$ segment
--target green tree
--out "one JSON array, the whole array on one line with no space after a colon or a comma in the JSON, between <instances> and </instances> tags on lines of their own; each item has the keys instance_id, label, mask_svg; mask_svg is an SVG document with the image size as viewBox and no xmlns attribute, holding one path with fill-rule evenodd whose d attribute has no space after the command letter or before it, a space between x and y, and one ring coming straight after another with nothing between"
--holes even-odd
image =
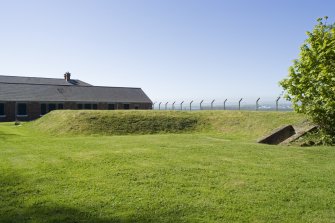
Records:
<instances>
[{"instance_id":1,"label":"green tree","mask_svg":"<svg viewBox=\"0 0 335 223\"><path fill-rule=\"evenodd\" d=\"M301 47L300 55L298 59L294 60L293 64L289 69L289 76L279 83L285 89L285 97L292 102L294 108L297 112L307 114L314 123L318 124L323 134L323 142L335 143L335 24L327 24L327 17L317 19L317 23L311 32L307 32L308 37Z\"/></svg>"}]
</instances>

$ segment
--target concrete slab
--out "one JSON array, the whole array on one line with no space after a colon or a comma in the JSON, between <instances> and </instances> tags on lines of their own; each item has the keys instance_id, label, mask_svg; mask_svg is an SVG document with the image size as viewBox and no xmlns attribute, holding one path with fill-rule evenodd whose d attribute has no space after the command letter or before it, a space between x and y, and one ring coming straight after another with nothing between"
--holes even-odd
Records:
<instances>
[{"instance_id":1,"label":"concrete slab","mask_svg":"<svg viewBox=\"0 0 335 223\"><path fill-rule=\"evenodd\" d=\"M258 139L258 143L268 144L273 145L277 145L284 141L290 137L296 134L295 130L292 125L288 125L283 127L282 127L273 131L273 132L259 140Z\"/></svg>"},{"instance_id":2,"label":"concrete slab","mask_svg":"<svg viewBox=\"0 0 335 223\"><path fill-rule=\"evenodd\" d=\"M315 125L312 125L308 126L304 128L299 129L296 134L288 138L279 144L282 145L288 145L288 144L293 142L295 141L306 134L310 132L314 132L316 131L318 127Z\"/></svg>"}]
</instances>

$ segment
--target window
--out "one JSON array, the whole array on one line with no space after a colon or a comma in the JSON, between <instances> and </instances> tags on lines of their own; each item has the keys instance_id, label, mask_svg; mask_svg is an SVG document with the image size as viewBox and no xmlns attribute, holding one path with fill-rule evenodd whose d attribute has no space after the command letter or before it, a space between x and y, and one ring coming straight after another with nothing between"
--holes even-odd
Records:
<instances>
[{"instance_id":1,"label":"window","mask_svg":"<svg viewBox=\"0 0 335 223\"><path fill-rule=\"evenodd\" d=\"M134 107L134 109L137 109L135 110L139 109L139 105L136 104Z\"/></svg>"},{"instance_id":2,"label":"window","mask_svg":"<svg viewBox=\"0 0 335 223\"><path fill-rule=\"evenodd\" d=\"M94 104L89 103L85 104L77 104L77 108L80 109L90 110L93 109L95 110L98 109L98 104Z\"/></svg>"},{"instance_id":3,"label":"window","mask_svg":"<svg viewBox=\"0 0 335 223\"><path fill-rule=\"evenodd\" d=\"M0 116L4 116L5 114L5 108L4 110L5 106L4 103L0 103Z\"/></svg>"},{"instance_id":4,"label":"window","mask_svg":"<svg viewBox=\"0 0 335 223\"><path fill-rule=\"evenodd\" d=\"M53 110L56 110L56 104L48 104L48 108L49 112Z\"/></svg>"},{"instance_id":5,"label":"window","mask_svg":"<svg viewBox=\"0 0 335 223\"><path fill-rule=\"evenodd\" d=\"M47 108L46 104L41 104L40 110L40 114L43 115L45 115L47 112Z\"/></svg>"},{"instance_id":6,"label":"window","mask_svg":"<svg viewBox=\"0 0 335 223\"><path fill-rule=\"evenodd\" d=\"M27 115L27 104L25 103L18 103L17 108L17 115Z\"/></svg>"},{"instance_id":7,"label":"window","mask_svg":"<svg viewBox=\"0 0 335 223\"><path fill-rule=\"evenodd\" d=\"M51 103L44 103L40 104L40 114L43 115L44 115L49 112L53 110L59 109L63 109L64 107L64 105L60 103L61 104Z\"/></svg>"},{"instance_id":8,"label":"window","mask_svg":"<svg viewBox=\"0 0 335 223\"><path fill-rule=\"evenodd\" d=\"M91 109L92 108L91 104L85 104L84 107L84 109Z\"/></svg>"},{"instance_id":9,"label":"window","mask_svg":"<svg viewBox=\"0 0 335 223\"><path fill-rule=\"evenodd\" d=\"M115 110L115 105L113 104L108 104L108 110Z\"/></svg>"},{"instance_id":10,"label":"window","mask_svg":"<svg viewBox=\"0 0 335 223\"><path fill-rule=\"evenodd\" d=\"M125 109L129 109L130 107L130 105L128 104L124 104L123 107Z\"/></svg>"}]
</instances>

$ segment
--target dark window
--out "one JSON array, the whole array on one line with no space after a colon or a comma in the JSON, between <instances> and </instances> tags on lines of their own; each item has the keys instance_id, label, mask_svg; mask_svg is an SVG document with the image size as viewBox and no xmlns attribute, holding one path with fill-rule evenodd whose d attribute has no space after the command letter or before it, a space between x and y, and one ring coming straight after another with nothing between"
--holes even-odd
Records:
<instances>
[{"instance_id":1,"label":"dark window","mask_svg":"<svg viewBox=\"0 0 335 223\"><path fill-rule=\"evenodd\" d=\"M130 105L128 104L124 104L123 107L125 109L129 109L130 107Z\"/></svg>"},{"instance_id":2,"label":"dark window","mask_svg":"<svg viewBox=\"0 0 335 223\"><path fill-rule=\"evenodd\" d=\"M0 103L0 115L3 115L1 116L5 115L4 107L5 107L4 103Z\"/></svg>"},{"instance_id":3,"label":"dark window","mask_svg":"<svg viewBox=\"0 0 335 223\"><path fill-rule=\"evenodd\" d=\"M56 110L56 104L48 104L48 108L49 112L53 110Z\"/></svg>"},{"instance_id":4,"label":"dark window","mask_svg":"<svg viewBox=\"0 0 335 223\"><path fill-rule=\"evenodd\" d=\"M134 105L134 109L137 109L135 110L139 109L139 107L137 104L135 107Z\"/></svg>"},{"instance_id":5,"label":"dark window","mask_svg":"<svg viewBox=\"0 0 335 223\"><path fill-rule=\"evenodd\" d=\"M23 103L18 103L17 107L18 111L17 110L18 113L16 114L21 115L27 115L27 104Z\"/></svg>"},{"instance_id":6,"label":"dark window","mask_svg":"<svg viewBox=\"0 0 335 223\"><path fill-rule=\"evenodd\" d=\"M45 115L47 112L47 108L46 104L41 104L40 110L41 109L40 111L41 115Z\"/></svg>"},{"instance_id":7,"label":"dark window","mask_svg":"<svg viewBox=\"0 0 335 223\"><path fill-rule=\"evenodd\" d=\"M84 107L84 109L91 109L92 108L91 104L85 104Z\"/></svg>"},{"instance_id":8,"label":"dark window","mask_svg":"<svg viewBox=\"0 0 335 223\"><path fill-rule=\"evenodd\" d=\"M115 110L115 105L113 104L108 104L108 110Z\"/></svg>"},{"instance_id":9,"label":"dark window","mask_svg":"<svg viewBox=\"0 0 335 223\"><path fill-rule=\"evenodd\" d=\"M97 104L93 104L92 107L95 111L97 108Z\"/></svg>"},{"instance_id":10,"label":"dark window","mask_svg":"<svg viewBox=\"0 0 335 223\"><path fill-rule=\"evenodd\" d=\"M81 104L77 104L77 108L79 109L83 109L83 105Z\"/></svg>"},{"instance_id":11,"label":"dark window","mask_svg":"<svg viewBox=\"0 0 335 223\"><path fill-rule=\"evenodd\" d=\"M63 109L64 107L64 105L62 104L58 104L58 109Z\"/></svg>"}]
</instances>

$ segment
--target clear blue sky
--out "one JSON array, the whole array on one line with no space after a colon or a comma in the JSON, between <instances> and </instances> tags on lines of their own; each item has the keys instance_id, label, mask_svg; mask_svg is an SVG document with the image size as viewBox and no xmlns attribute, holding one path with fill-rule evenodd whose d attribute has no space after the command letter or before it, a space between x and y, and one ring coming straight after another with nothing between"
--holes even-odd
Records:
<instances>
[{"instance_id":1,"label":"clear blue sky","mask_svg":"<svg viewBox=\"0 0 335 223\"><path fill-rule=\"evenodd\" d=\"M90 0L56 0L28 0L0 0L0 75L32 76L61 78L66 71L70 71L73 77L96 85L141 87L153 101L168 100L211 99L236 98L275 97L282 92L277 82L285 77L293 59L297 58L300 46L306 37L305 32L315 25L316 18L328 15L331 22L335 17L335 0L316 1L306 0Z\"/></svg>"}]
</instances>

